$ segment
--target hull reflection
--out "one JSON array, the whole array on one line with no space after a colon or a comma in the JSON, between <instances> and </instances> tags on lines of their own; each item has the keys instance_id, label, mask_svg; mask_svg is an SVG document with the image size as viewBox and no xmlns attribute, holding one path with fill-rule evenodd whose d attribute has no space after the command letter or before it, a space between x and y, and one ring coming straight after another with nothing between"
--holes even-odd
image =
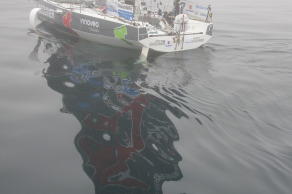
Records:
<instances>
[{"instance_id":1,"label":"hull reflection","mask_svg":"<svg viewBox=\"0 0 292 194\"><path fill-rule=\"evenodd\" d=\"M162 193L162 184L166 181L178 181L183 177L178 163L183 159L173 145L174 141L179 141L179 136L177 130L165 112L169 111L178 118L186 115L178 109L170 105L166 101L148 93L136 85L135 81L145 79L140 72L145 70L143 64L137 63L138 57L137 53L128 53L123 49L112 48L107 46L98 45L74 38L70 39L64 39L58 35L44 31L31 55L35 60L41 44L44 48L43 53L49 54L46 62L49 66L43 73L49 87L62 95L63 107L60 111L74 115L81 125L81 129L75 138L75 145L83 160L83 168L85 172L93 182L95 186L96 193L121 193L125 194L132 193L137 194L141 193L158 194Z\"/></svg>"}]
</instances>

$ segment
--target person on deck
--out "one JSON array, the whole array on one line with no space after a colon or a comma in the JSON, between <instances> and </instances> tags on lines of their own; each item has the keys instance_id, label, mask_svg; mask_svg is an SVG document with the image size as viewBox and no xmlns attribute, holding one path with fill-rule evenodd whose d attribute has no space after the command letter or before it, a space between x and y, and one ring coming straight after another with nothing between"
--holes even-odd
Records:
<instances>
[{"instance_id":1,"label":"person on deck","mask_svg":"<svg viewBox=\"0 0 292 194\"><path fill-rule=\"evenodd\" d=\"M180 9L181 1L179 0L175 0L174 5L175 16L179 15L180 13Z\"/></svg>"}]
</instances>

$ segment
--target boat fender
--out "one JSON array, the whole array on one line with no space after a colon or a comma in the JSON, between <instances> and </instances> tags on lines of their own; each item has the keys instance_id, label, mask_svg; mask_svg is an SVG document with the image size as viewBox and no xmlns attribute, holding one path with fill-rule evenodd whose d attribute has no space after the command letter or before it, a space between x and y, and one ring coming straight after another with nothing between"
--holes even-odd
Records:
<instances>
[{"instance_id":1,"label":"boat fender","mask_svg":"<svg viewBox=\"0 0 292 194\"><path fill-rule=\"evenodd\" d=\"M187 15L185 14L180 14L176 16L174 22L174 29L177 33L178 32L181 30L182 24L183 22L184 26L188 23L189 19Z\"/></svg>"},{"instance_id":2,"label":"boat fender","mask_svg":"<svg viewBox=\"0 0 292 194\"><path fill-rule=\"evenodd\" d=\"M36 8L32 9L29 15L29 19L30 25L32 29L32 30L37 31L36 28L41 22L37 17L38 12L42 9L39 8Z\"/></svg>"},{"instance_id":3,"label":"boat fender","mask_svg":"<svg viewBox=\"0 0 292 194\"><path fill-rule=\"evenodd\" d=\"M187 14L180 14L176 16L174 22L176 25L177 23L180 24L183 22L184 22L184 24L188 23L189 19Z\"/></svg>"}]
</instances>

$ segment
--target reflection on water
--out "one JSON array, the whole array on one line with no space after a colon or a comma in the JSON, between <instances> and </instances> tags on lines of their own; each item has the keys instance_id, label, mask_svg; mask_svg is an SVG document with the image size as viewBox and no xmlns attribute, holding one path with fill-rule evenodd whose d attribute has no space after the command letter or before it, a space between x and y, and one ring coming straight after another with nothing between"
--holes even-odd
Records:
<instances>
[{"instance_id":1,"label":"reflection on water","mask_svg":"<svg viewBox=\"0 0 292 194\"><path fill-rule=\"evenodd\" d=\"M63 40L58 34L48 34L48 31L42 31L34 50L29 57L34 60L38 60L40 46L43 45L43 53L50 54L46 61L49 66L43 73L49 87L63 96L63 108L59 111L75 115L81 125L81 129L75 138L75 145L83 160L83 168L85 172L93 182L95 186L96 193L150 193L162 193L162 182L180 180L183 176L178 163L183 159L174 147L174 141L179 141L179 136L176 128L166 114L166 110L179 118L183 116L187 117L184 113L161 98L148 93L134 83L137 79L142 80L146 78L140 73L146 70L143 63L136 63L139 56L136 52L107 47L74 39Z\"/></svg>"}]
</instances>

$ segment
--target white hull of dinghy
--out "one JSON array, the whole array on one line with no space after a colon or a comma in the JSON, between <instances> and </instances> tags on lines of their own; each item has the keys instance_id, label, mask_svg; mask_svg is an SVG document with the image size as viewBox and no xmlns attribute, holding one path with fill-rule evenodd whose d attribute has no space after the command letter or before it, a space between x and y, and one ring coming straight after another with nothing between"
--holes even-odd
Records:
<instances>
[{"instance_id":1,"label":"white hull of dinghy","mask_svg":"<svg viewBox=\"0 0 292 194\"><path fill-rule=\"evenodd\" d=\"M205 35L180 35L180 37L179 38L176 34L175 36L152 37L147 38L141 41L140 41L144 46L149 48L150 49L160 52L171 52L188 50L195 49L205 44L213 36Z\"/></svg>"}]
</instances>

